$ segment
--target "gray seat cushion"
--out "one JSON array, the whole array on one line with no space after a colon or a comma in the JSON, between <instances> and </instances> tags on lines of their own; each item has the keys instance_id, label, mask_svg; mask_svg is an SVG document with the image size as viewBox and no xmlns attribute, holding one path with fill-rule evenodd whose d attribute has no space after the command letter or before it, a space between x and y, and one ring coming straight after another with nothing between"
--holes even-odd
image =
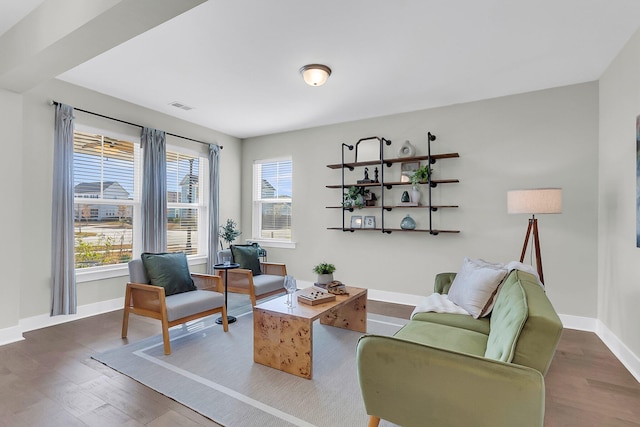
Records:
<instances>
[{"instance_id":1,"label":"gray seat cushion","mask_svg":"<svg viewBox=\"0 0 640 427\"><path fill-rule=\"evenodd\" d=\"M253 277L253 281L255 290L255 294L259 296L272 291L280 290L284 290L284 276L263 274L261 275Z\"/></svg>"},{"instance_id":2,"label":"gray seat cushion","mask_svg":"<svg viewBox=\"0 0 640 427\"><path fill-rule=\"evenodd\" d=\"M199 313L224 306L224 295L220 293L211 291L195 290L172 295L166 298L167 312L167 316L169 322L198 313Z\"/></svg>"}]
</instances>

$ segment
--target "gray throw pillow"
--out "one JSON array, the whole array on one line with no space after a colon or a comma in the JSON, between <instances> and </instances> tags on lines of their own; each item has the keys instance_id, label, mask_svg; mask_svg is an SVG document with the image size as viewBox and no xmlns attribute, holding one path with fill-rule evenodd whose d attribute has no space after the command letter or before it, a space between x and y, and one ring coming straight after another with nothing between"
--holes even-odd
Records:
<instances>
[{"instance_id":1,"label":"gray throw pillow","mask_svg":"<svg viewBox=\"0 0 640 427\"><path fill-rule=\"evenodd\" d=\"M231 249L234 261L234 262L239 264L240 268L247 269L252 271L253 276L257 276L261 274L261 268L258 251L258 247L251 245L232 245Z\"/></svg>"},{"instance_id":2,"label":"gray throw pillow","mask_svg":"<svg viewBox=\"0 0 640 427\"><path fill-rule=\"evenodd\" d=\"M151 285L163 287L165 290L165 295L168 296L179 293L196 290L197 289L191 277L188 266L186 255L181 251L176 253L142 253L141 258Z\"/></svg>"}]
</instances>

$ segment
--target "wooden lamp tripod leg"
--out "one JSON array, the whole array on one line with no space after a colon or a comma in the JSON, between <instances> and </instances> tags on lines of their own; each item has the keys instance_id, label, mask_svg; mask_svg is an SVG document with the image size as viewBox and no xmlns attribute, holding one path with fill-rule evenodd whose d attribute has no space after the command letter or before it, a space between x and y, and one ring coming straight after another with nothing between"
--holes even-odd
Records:
<instances>
[{"instance_id":1,"label":"wooden lamp tripod leg","mask_svg":"<svg viewBox=\"0 0 640 427\"><path fill-rule=\"evenodd\" d=\"M542 261L540 249L539 239L538 232L537 219L534 219L533 226L534 240L534 244L537 263L537 269L540 280L543 285L544 283L543 270L542 265Z\"/></svg>"},{"instance_id":2,"label":"wooden lamp tripod leg","mask_svg":"<svg viewBox=\"0 0 640 427\"><path fill-rule=\"evenodd\" d=\"M525 233L525 238L521 254L520 260L521 264L524 260L526 252L528 245L529 238L531 234L533 222L536 219L529 219L529 222L526 234Z\"/></svg>"},{"instance_id":3,"label":"wooden lamp tripod leg","mask_svg":"<svg viewBox=\"0 0 640 427\"><path fill-rule=\"evenodd\" d=\"M537 221L534 214L529 222L520 258L520 262L524 261L530 235L533 230L533 241L536 259L537 271L541 282L544 284L544 281L541 256L539 239Z\"/></svg>"}]
</instances>

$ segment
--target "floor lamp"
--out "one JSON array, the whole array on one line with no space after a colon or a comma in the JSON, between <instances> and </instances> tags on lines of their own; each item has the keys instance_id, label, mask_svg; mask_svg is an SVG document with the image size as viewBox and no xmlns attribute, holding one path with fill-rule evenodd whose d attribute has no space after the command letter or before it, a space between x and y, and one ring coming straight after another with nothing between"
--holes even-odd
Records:
<instances>
[{"instance_id":1,"label":"floor lamp","mask_svg":"<svg viewBox=\"0 0 640 427\"><path fill-rule=\"evenodd\" d=\"M508 214L531 214L532 216L529 221L520 259L523 263L530 237L533 232L533 244L535 252L537 271L541 282L544 284L543 272L538 230L537 218L535 218L535 214L553 214L562 212L562 189L558 188L541 188L537 189L532 189L514 190L508 191L507 198Z\"/></svg>"}]
</instances>

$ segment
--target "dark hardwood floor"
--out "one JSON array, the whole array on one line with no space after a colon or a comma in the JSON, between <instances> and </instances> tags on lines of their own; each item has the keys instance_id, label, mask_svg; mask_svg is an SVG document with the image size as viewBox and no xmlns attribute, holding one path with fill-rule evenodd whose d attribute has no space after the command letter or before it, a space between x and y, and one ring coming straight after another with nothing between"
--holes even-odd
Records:
<instances>
[{"instance_id":1,"label":"dark hardwood floor","mask_svg":"<svg viewBox=\"0 0 640 427\"><path fill-rule=\"evenodd\" d=\"M25 340L0 347L0 426L153 426L218 426L214 422L90 358L92 354L126 344L126 340L119 339L122 311L117 311L26 333ZM545 426L640 426L640 385L593 333L565 330L546 380L547 390ZM129 338L132 342L160 333L159 323L134 315L130 321ZM369 309L372 313L408 318L412 307L370 301Z\"/></svg>"}]
</instances>

